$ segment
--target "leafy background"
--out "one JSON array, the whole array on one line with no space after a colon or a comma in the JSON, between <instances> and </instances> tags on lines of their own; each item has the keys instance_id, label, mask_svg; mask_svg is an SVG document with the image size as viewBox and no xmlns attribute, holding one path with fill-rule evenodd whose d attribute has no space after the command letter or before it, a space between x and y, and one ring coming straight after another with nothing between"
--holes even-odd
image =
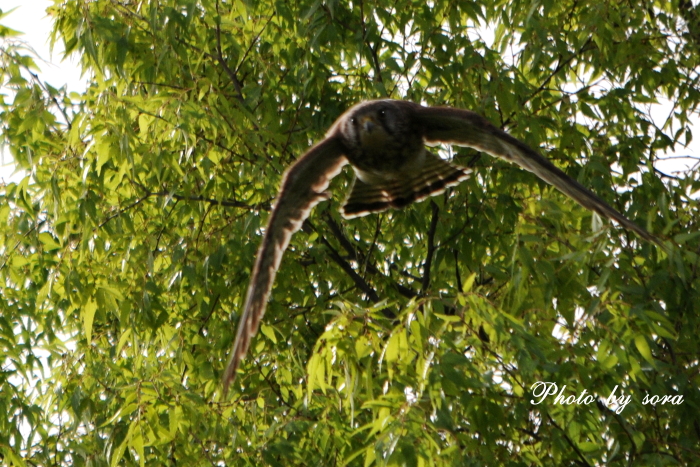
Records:
<instances>
[{"instance_id":1,"label":"leafy background","mask_svg":"<svg viewBox=\"0 0 700 467\"><path fill-rule=\"evenodd\" d=\"M10 465L700 465L699 286L698 165L676 174L662 172L657 161L668 151L681 150L692 138L689 121L699 105L700 10L687 0L627 2L589 1L384 1L58 0L49 11L55 21L53 40L78 57L90 84L83 94L53 88L36 77L37 63L7 23L1 28L2 139L27 177L1 187L0 270L2 281L0 412L0 459ZM313 143L345 109L359 101L382 96L473 109L543 153L622 212L667 241L667 252L601 221L527 172L467 149L444 150L460 164L474 168L476 175L446 195L397 211L345 222L336 211L352 176L348 171L332 182L333 200L319 205L286 254L264 322L230 398L221 398L221 377L265 221L284 169ZM538 381L553 381L569 395L586 391L602 397L590 405L532 404L531 386ZM620 414L603 402L615 386L632 400ZM643 405L646 394L683 395L683 404ZM649 116L650 103L669 102L673 112L659 125ZM489 27L494 40L481 37Z\"/></svg>"}]
</instances>

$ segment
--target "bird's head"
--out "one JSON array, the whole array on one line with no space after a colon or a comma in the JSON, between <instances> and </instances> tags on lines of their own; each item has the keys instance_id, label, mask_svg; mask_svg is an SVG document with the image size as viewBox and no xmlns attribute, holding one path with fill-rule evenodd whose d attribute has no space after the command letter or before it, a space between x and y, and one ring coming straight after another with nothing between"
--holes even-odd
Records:
<instances>
[{"instance_id":1,"label":"bird's head","mask_svg":"<svg viewBox=\"0 0 700 467\"><path fill-rule=\"evenodd\" d=\"M338 136L346 149L346 156L355 169L368 173L393 174L401 167L421 156L424 147L421 133L414 128L413 117L416 105L409 102L393 100L375 100L357 104L346 112L330 130L329 136Z\"/></svg>"},{"instance_id":2,"label":"bird's head","mask_svg":"<svg viewBox=\"0 0 700 467\"><path fill-rule=\"evenodd\" d=\"M353 117L352 122L355 127L358 134L360 143L365 149L383 147L387 142L389 135L384 125L384 121L386 116L386 110L381 110L364 113L358 117Z\"/></svg>"},{"instance_id":3,"label":"bird's head","mask_svg":"<svg viewBox=\"0 0 700 467\"><path fill-rule=\"evenodd\" d=\"M353 142L355 146L359 146L365 151L380 151L394 140L406 125L402 124L404 113L396 106L396 101L386 100L379 100L360 103L349 110L342 121L341 132L346 139Z\"/></svg>"}]
</instances>

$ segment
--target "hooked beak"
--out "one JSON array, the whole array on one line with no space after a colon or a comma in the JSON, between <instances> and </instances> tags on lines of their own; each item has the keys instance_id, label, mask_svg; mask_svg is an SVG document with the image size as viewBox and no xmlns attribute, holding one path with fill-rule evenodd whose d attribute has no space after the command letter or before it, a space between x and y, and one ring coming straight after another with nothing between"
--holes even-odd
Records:
<instances>
[{"instance_id":1,"label":"hooked beak","mask_svg":"<svg viewBox=\"0 0 700 467\"><path fill-rule=\"evenodd\" d=\"M371 133L376 126L376 123L372 115L366 115L360 118L360 127L362 131L368 134Z\"/></svg>"}]
</instances>

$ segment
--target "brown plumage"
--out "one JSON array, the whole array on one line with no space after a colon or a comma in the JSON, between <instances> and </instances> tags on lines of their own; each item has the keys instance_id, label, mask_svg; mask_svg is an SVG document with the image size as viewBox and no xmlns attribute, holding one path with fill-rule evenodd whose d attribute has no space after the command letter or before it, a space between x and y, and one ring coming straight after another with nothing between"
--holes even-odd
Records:
<instances>
[{"instance_id":1,"label":"brown plumage","mask_svg":"<svg viewBox=\"0 0 700 467\"><path fill-rule=\"evenodd\" d=\"M330 180L349 162L353 167L356 177L342 211L343 217L352 218L392 208L401 208L411 203L436 195L468 178L472 171L451 164L425 150L425 143L447 143L471 147L512 162L540 177L588 209L617 222L646 240L661 245L659 240L629 220L592 192L567 175L538 153L520 141L494 126L474 112L446 107L424 107L407 101L379 100L356 104L338 118L322 141L314 146L286 170L255 263L235 341L223 379L225 393L234 379L238 366L246 353L261 321L281 259L293 233L299 230L313 207L330 196L325 190Z\"/></svg>"}]
</instances>

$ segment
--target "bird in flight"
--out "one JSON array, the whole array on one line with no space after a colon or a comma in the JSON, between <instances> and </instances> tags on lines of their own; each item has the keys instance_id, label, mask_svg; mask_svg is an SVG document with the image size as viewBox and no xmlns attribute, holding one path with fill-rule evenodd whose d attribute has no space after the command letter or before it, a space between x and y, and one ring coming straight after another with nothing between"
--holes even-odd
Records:
<instances>
[{"instance_id":1,"label":"bird in flight","mask_svg":"<svg viewBox=\"0 0 700 467\"><path fill-rule=\"evenodd\" d=\"M471 170L451 164L428 151L425 144L449 143L473 148L514 163L538 176L586 208L618 223L646 240L661 245L659 240L634 223L527 145L491 124L488 120L471 111L445 107L425 107L411 102L387 99L359 103L340 116L328 131L325 138L310 149L286 170L258 252L229 362L223 377L224 395L235 378L237 370L248 349L263 316L277 270L292 235L300 228L314 206L330 197L326 190L331 179L349 162L355 171L355 180L341 211L344 218L352 218L392 208L401 208L411 203L439 194L469 177Z\"/></svg>"}]
</instances>

